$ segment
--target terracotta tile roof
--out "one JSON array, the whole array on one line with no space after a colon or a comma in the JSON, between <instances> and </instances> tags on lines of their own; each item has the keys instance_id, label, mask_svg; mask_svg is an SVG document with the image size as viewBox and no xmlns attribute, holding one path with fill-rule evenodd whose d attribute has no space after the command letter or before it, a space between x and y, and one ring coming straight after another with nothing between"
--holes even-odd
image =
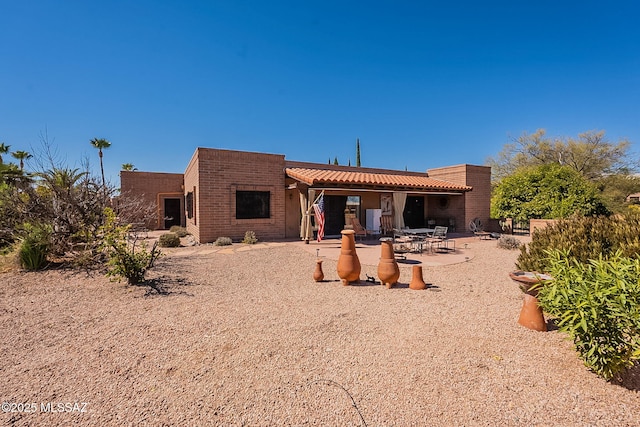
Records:
<instances>
[{"instance_id":1,"label":"terracotta tile roof","mask_svg":"<svg viewBox=\"0 0 640 427\"><path fill-rule=\"evenodd\" d=\"M470 191L472 187L449 182L432 178L425 174L412 173L404 174L361 172L324 169L302 168L293 167L285 169L286 174L290 177L311 186L319 186L323 185L334 186L359 186L363 188L394 188L419 191L450 191L459 192Z\"/></svg>"}]
</instances>

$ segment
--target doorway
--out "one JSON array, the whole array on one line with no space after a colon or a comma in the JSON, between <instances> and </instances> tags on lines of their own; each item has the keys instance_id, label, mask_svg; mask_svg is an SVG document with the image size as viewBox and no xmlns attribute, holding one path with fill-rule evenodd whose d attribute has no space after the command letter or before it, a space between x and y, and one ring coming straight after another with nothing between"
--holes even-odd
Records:
<instances>
[{"instance_id":1,"label":"doorway","mask_svg":"<svg viewBox=\"0 0 640 427\"><path fill-rule=\"evenodd\" d=\"M164 198L164 228L169 230L172 226L176 225L181 226L181 200L178 198Z\"/></svg>"},{"instance_id":2,"label":"doorway","mask_svg":"<svg viewBox=\"0 0 640 427\"><path fill-rule=\"evenodd\" d=\"M424 196L410 196L412 197L407 197L403 214L405 225L410 228L421 228L425 226Z\"/></svg>"},{"instance_id":3,"label":"doorway","mask_svg":"<svg viewBox=\"0 0 640 427\"><path fill-rule=\"evenodd\" d=\"M340 236L345 224L345 208L347 204L347 196L325 195L324 197L325 213L325 236Z\"/></svg>"}]
</instances>

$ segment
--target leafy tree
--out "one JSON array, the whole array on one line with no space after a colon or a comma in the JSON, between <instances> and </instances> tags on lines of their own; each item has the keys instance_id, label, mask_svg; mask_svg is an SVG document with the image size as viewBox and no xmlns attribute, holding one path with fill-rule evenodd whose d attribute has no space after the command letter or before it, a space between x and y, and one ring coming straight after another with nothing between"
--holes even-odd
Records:
<instances>
[{"instance_id":1,"label":"leafy tree","mask_svg":"<svg viewBox=\"0 0 640 427\"><path fill-rule=\"evenodd\" d=\"M545 129L539 129L532 134L524 133L505 146L496 158L489 158L487 164L491 166L493 177L497 182L523 167L550 164L564 165L578 172L589 180L615 173L625 172L635 167L628 161L628 151L631 144L626 140L622 140L616 143L611 143L606 139L604 131L590 131L579 134L577 138L547 138Z\"/></svg>"},{"instance_id":2,"label":"leafy tree","mask_svg":"<svg viewBox=\"0 0 640 427\"><path fill-rule=\"evenodd\" d=\"M0 183L7 183L11 184L22 178L24 174L22 172L15 164L11 163L5 164L0 162Z\"/></svg>"},{"instance_id":3,"label":"leafy tree","mask_svg":"<svg viewBox=\"0 0 640 427\"><path fill-rule=\"evenodd\" d=\"M633 175L623 174L607 175L595 181L600 192L601 198L609 210L616 213L624 213L633 203L627 202L626 198L628 195L640 192L640 177Z\"/></svg>"},{"instance_id":4,"label":"leafy tree","mask_svg":"<svg viewBox=\"0 0 640 427\"><path fill-rule=\"evenodd\" d=\"M124 163L123 165L122 163L121 169L124 171L134 171L138 169L131 163Z\"/></svg>"},{"instance_id":5,"label":"leafy tree","mask_svg":"<svg viewBox=\"0 0 640 427\"><path fill-rule=\"evenodd\" d=\"M512 218L518 221L533 218L555 219L568 217L573 214L578 213L584 215L606 214L607 210L600 200L596 187L574 169L556 164L544 164L539 166L524 168L505 178L495 187L491 202L491 215L495 218Z\"/></svg>"},{"instance_id":6,"label":"leafy tree","mask_svg":"<svg viewBox=\"0 0 640 427\"><path fill-rule=\"evenodd\" d=\"M339 165L337 157L338 156L334 157L334 161L333 164L335 165Z\"/></svg>"},{"instance_id":7,"label":"leafy tree","mask_svg":"<svg viewBox=\"0 0 640 427\"><path fill-rule=\"evenodd\" d=\"M361 167L361 160L360 149L360 145L359 138L357 138L356 147L356 167Z\"/></svg>"},{"instance_id":8,"label":"leafy tree","mask_svg":"<svg viewBox=\"0 0 640 427\"><path fill-rule=\"evenodd\" d=\"M11 152L12 156L18 160L19 160L20 170L23 171L24 169L24 161L29 159L33 157L31 154L26 151L22 151L18 150L19 151Z\"/></svg>"},{"instance_id":9,"label":"leafy tree","mask_svg":"<svg viewBox=\"0 0 640 427\"><path fill-rule=\"evenodd\" d=\"M90 141L91 145L99 150L100 166L101 168L102 184L104 188L106 186L105 181L104 171L103 164L103 150L108 148L112 145L108 140L95 138Z\"/></svg>"},{"instance_id":10,"label":"leafy tree","mask_svg":"<svg viewBox=\"0 0 640 427\"><path fill-rule=\"evenodd\" d=\"M1 143L0 144L0 164L4 163L3 162L2 155L8 153L10 148L10 145L8 145L3 142Z\"/></svg>"}]
</instances>

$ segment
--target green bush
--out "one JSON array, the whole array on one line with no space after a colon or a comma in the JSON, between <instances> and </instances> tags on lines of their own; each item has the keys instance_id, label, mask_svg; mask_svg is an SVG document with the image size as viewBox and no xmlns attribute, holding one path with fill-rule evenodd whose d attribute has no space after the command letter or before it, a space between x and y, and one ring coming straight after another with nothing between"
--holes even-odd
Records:
<instances>
[{"instance_id":1,"label":"green bush","mask_svg":"<svg viewBox=\"0 0 640 427\"><path fill-rule=\"evenodd\" d=\"M105 224L100 230L104 237L103 242L103 246L109 258L108 264L109 268L107 275L118 281L122 278L126 278L129 285L136 285L144 281L145 275L147 270L153 267L155 260L163 254L157 249L157 241L149 252L145 242L137 246L137 238L129 241L127 237L130 226L120 226L116 224L115 214L111 208L105 208Z\"/></svg>"},{"instance_id":2,"label":"green bush","mask_svg":"<svg viewBox=\"0 0 640 427\"><path fill-rule=\"evenodd\" d=\"M223 246L232 245L232 239L228 237L221 237L217 238L214 244L216 246Z\"/></svg>"},{"instance_id":3,"label":"green bush","mask_svg":"<svg viewBox=\"0 0 640 427\"><path fill-rule=\"evenodd\" d=\"M545 272L549 269L547 251L552 250L567 251L569 257L573 258L582 263L586 263L592 259L597 259L601 254L605 259L619 249L624 257L635 257L640 255L640 214L631 212L626 215L587 217L576 216L562 220L545 228L534 231L529 245L521 247L521 253L517 261L518 268L527 271L534 271Z\"/></svg>"},{"instance_id":4,"label":"green bush","mask_svg":"<svg viewBox=\"0 0 640 427\"><path fill-rule=\"evenodd\" d=\"M251 231L246 231L244 238L242 242L242 243L249 244L253 244L257 243L258 240L255 234L255 232Z\"/></svg>"},{"instance_id":5,"label":"green bush","mask_svg":"<svg viewBox=\"0 0 640 427\"><path fill-rule=\"evenodd\" d=\"M522 244L520 241L512 236L508 236L504 235L498 239L498 243L497 244L499 248L513 250L520 248Z\"/></svg>"},{"instance_id":6,"label":"green bush","mask_svg":"<svg viewBox=\"0 0 640 427\"><path fill-rule=\"evenodd\" d=\"M621 251L617 251L607 259L601 256L584 264L569 255L568 251L555 250L548 252L549 267L548 272L555 279L545 283L540 289L538 295L539 303L545 312L560 319L558 325L561 331L568 333L585 365L602 377L609 380L640 358L640 259L623 256Z\"/></svg>"},{"instance_id":7,"label":"green bush","mask_svg":"<svg viewBox=\"0 0 640 427\"><path fill-rule=\"evenodd\" d=\"M158 242L160 247L176 247L180 246L180 239L177 234L173 233L166 233L161 235L160 236Z\"/></svg>"},{"instance_id":8,"label":"green bush","mask_svg":"<svg viewBox=\"0 0 640 427\"><path fill-rule=\"evenodd\" d=\"M50 248L51 238L51 227L43 224L34 224L26 223L22 225L20 235L20 243L18 253L18 257L21 267L27 270L37 270L43 268L47 262L46 258Z\"/></svg>"},{"instance_id":9,"label":"green bush","mask_svg":"<svg viewBox=\"0 0 640 427\"><path fill-rule=\"evenodd\" d=\"M185 237L190 234L187 230L186 228L180 226L174 225L169 230L169 232L176 234L179 237Z\"/></svg>"}]
</instances>

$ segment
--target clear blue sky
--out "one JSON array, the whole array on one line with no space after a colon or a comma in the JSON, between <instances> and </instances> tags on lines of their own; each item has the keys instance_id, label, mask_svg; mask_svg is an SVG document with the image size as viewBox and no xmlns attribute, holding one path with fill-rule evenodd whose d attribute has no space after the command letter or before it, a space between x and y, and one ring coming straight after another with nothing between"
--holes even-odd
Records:
<instances>
[{"instance_id":1,"label":"clear blue sky","mask_svg":"<svg viewBox=\"0 0 640 427\"><path fill-rule=\"evenodd\" d=\"M483 164L488 156L495 156L512 137L544 127L551 136L574 136L586 130L605 130L612 141L628 137L636 154L640 138L640 7L636 1L381 1L277 1L210 0L194 1L134 0L120 1L62 0L0 1L0 140L21 151L37 148L44 130L70 166L79 166L81 158L89 156L97 171L98 157L88 140L97 137L113 142L104 157L107 178L117 185L121 163L132 163L141 170L182 173L197 146L286 154L286 159L324 163L337 156L341 164L355 163L355 140L360 137L363 166L416 170L462 163Z\"/></svg>"}]
</instances>

